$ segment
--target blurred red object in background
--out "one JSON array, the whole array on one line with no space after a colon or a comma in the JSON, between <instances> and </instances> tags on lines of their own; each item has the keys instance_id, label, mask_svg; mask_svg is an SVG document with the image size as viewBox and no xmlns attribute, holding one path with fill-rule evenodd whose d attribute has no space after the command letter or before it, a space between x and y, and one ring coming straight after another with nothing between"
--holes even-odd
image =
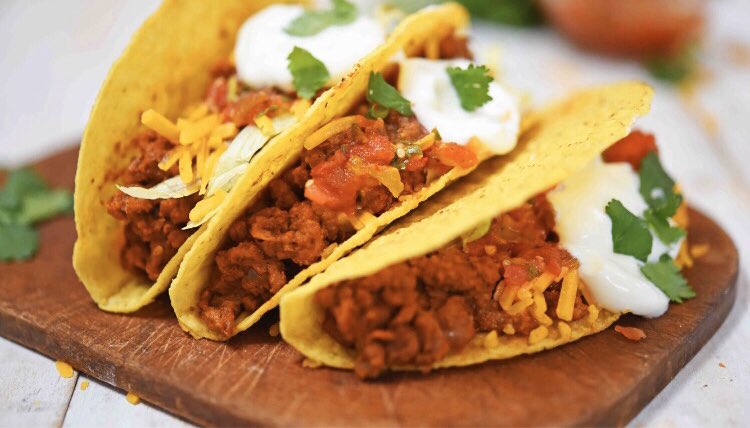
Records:
<instances>
[{"instance_id":1,"label":"blurred red object in background","mask_svg":"<svg viewBox=\"0 0 750 428\"><path fill-rule=\"evenodd\" d=\"M665 57L677 55L682 48L699 38L704 21L705 0L540 0L543 11L550 24L572 41L584 48L607 54L640 58Z\"/></svg>"}]
</instances>

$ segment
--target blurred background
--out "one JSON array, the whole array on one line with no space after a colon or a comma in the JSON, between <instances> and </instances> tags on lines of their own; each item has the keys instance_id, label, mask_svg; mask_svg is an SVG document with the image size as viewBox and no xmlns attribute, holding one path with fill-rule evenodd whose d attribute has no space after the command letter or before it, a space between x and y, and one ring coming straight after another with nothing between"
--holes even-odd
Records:
<instances>
[{"instance_id":1,"label":"blurred background","mask_svg":"<svg viewBox=\"0 0 750 428\"><path fill-rule=\"evenodd\" d=\"M750 256L750 231L746 220L750 207L750 169L744 164L750 157L750 0L461 0L476 18L472 32L473 48L478 60L496 68L499 78L516 90L531 107L584 86L623 79L647 80L657 90L651 113L637 124L639 128L655 133L667 168L683 187L689 203L711 214L732 233L745 260ZM0 0L0 168L13 168L68 146L77 144L100 85L109 69L141 22L158 7L159 0ZM652 423L659 425L743 424L748 418L747 398L750 394L750 374L747 369L750 322L746 281L743 275L738 301L723 328L633 424ZM423 0L387 0L384 8L381 2L356 0L362 8L388 15L411 11L432 2ZM103 423L111 415L101 400L96 411ZM168 420L149 414L152 422Z\"/></svg>"}]
</instances>

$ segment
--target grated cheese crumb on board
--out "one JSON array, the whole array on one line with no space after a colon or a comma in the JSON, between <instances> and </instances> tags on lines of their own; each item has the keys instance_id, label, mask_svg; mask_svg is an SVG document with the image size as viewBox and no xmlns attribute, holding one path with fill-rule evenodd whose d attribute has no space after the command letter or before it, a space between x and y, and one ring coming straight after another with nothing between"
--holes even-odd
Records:
<instances>
[{"instance_id":1,"label":"grated cheese crumb on board","mask_svg":"<svg viewBox=\"0 0 750 428\"><path fill-rule=\"evenodd\" d=\"M135 394L131 392L128 392L126 396L126 400L132 405L136 405L140 403L140 397Z\"/></svg>"},{"instance_id":2,"label":"grated cheese crumb on board","mask_svg":"<svg viewBox=\"0 0 750 428\"><path fill-rule=\"evenodd\" d=\"M84 391L89 387L90 383L89 381L85 380L81 382L80 389L82 391Z\"/></svg>"},{"instance_id":3,"label":"grated cheese crumb on board","mask_svg":"<svg viewBox=\"0 0 750 428\"><path fill-rule=\"evenodd\" d=\"M74 375L74 371L73 367L69 364L63 361L57 360L55 364L56 369L61 377L66 378L70 378Z\"/></svg>"}]
</instances>

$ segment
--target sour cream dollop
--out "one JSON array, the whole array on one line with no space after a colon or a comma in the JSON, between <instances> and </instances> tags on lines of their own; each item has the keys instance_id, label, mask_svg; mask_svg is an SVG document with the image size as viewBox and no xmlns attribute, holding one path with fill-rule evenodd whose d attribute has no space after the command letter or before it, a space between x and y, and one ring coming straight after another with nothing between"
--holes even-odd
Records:
<instances>
[{"instance_id":1,"label":"sour cream dollop","mask_svg":"<svg viewBox=\"0 0 750 428\"><path fill-rule=\"evenodd\" d=\"M234 53L235 62L239 79L250 86L254 87L275 86L286 91L294 91L292 77L287 67L288 63L287 57L295 46L305 49L327 67L330 77L326 85L333 85L346 75L358 61L381 44L385 38L385 31L380 23L371 17L361 15L354 21L346 25L337 25L331 26L314 35L304 37L287 34L284 30L292 21L304 13L305 9L298 5L272 5L253 15L244 22L238 33Z\"/></svg>"},{"instance_id":2,"label":"sour cream dollop","mask_svg":"<svg viewBox=\"0 0 750 428\"><path fill-rule=\"evenodd\" d=\"M631 212L639 217L648 206L639 192L639 177L627 163L605 163L598 159L586 168L570 177L547 195L556 211L556 229L560 239L560 244L580 261L579 274L598 304L612 312L629 311L635 314L648 317L658 317L668 309L669 298L644 276L639 268L644 264L632 256L614 253L611 232L612 222L604 210L610 200L617 199ZM675 258L682 242L675 243L670 249L653 234L653 245L648 260L654 263L665 252Z\"/></svg>"},{"instance_id":3,"label":"sour cream dollop","mask_svg":"<svg viewBox=\"0 0 750 428\"><path fill-rule=\"evenodd\" d=\"M434 60L419 58L401 59L398 84L398 88L402 95L412 103L412 109L422 125L428 130L437 128L444 141L465 144L473 137L477 137L481 142L496 154L504 154L509 152L515 147L520 126L520 114L517 102L501 85L494 81L489 84L489 94L493 99L471 113L461 107L460 99L450 80L446 68L457 67L464 69L472 62L463 59L451 60Z\"/></svg>"}]
</instances>

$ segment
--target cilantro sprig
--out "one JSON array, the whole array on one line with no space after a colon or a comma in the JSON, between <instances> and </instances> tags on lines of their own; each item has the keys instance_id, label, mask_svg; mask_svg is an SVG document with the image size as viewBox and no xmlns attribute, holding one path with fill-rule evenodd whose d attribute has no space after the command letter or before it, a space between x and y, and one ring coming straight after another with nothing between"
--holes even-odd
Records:
<instances>
[{"instance_id":1,"label":"cilantro sprig","mask_svg":"<svg viewBox=\"0 0 750 428\"><path fill-rule=\"evenodd\" d=\"M485 65L478 66L470 64L465 70L458 67L450 67L446 69L452 84L459 96L461 105L463 109L470 112L475 110L493 99L489 94L489 85L493 78L489 75L490 71Z\"/></svg>"},{"instance_id":2,"label":"cilantro sprig","mask_svg":"<svg viewBox=\"0 0 750 428\"><path fill-rule=\"evenodd\" d=\"M639 192L648 205L641 218L626 209L620 201L614 199L609 202L605 210L612 222L612 239L615 253L630 255L643 262L641 269L642 274L668 296L671 301L681 303L686 299L694 297L695 293L689 285L672 258L669 254L662 254L657 262L647 262L653 245L653 239L650 230L667 246L673 245L687 234L684 230L670 224L670 219L676 212L682 202L682 196L675 191L675 182L665 171L655 153L650 153L643 159L639 172L640 183Z\"/></svg>"},{"instance_id":3,"label":"cilantro sprig","mask_svg":"<svg viewBox=\"0 0 750 428\"><path fill-rule=\"evenodd\" d=\"M666 172L663 168L656 153L652 152L645 156L641 163L639 171L640 185L639 190L644 199L656 215L664 218L668 218L674 215L682 202L682 196L675 192L675 182Z\"/></svg>"},{"instance_id":4,"label":"cilantro sprig","mask_svg":"<svg viewBox=\"0 0 750 428\"><path fill-rule=\"evenodd\" d=\"M324 63L317 59L308 51L302 48L295 46L288 56L288 68L293 78L293 83L298 95L303 98L308 99L312 98L320 88L322 88L329 79L330 75Z\"/></svg>"},{"instance_id":5,"label":"cilantro sprig","mask_svg":"<svg viewBox=\"0 0 750 428\"><path fill-rule=\"evenodd\" d=\"M630 255L643 262L646 262L652 248L653 242L652 236L645 222L627 209L618 199L612 199L607 205L605 209L606 214L610 217L612 224L611 234L614 246L614 252L619 254Z\"/></svg>"},{"instance_id":6,"label":"cilantro sprig","mask_svg":"<svg viewBox=\"0 0 750 428\"><path fill-rule=\"evenodd\" d=\"M60 214L72 212L73 200L70 192L62 189L50 189L38 174L31 170L22 169L10 173L4 186L0 192L0 261L21 260L30 258L36 251L39 241L38 232L31 226Z\"/></svg>"},{"instance_id":7,"label":"cilantro sprig","mask_svg":"<svg viewBox=\"0 0 750 428\"><path fill-rule=\"evenodd\" d=\"M345 25L354 21L357 16L357 7L345 0L333 0L332 9L322 10L308 10L291 22L284 30L288 34L295 36L311 36L319 33L329 27L339 25Z\"/></svg>"},{"instance_id":8,"label":"cilantro sprig","mask_svg":"<svg viewBox=\"0 0 750 428\"><path fill-rule=\"evenodd\" d=\"M642 273L653 283L668 296L670 300L677 303L681 303L686 299L693 298L696 294L689 285L672 258L668 254L664 254L660 257L658 262L650 262L641 267Z\"/></svg>"},{"instance_id":9,"label":"cilantro sprig","mask_svg":"<svg viewBox=\"0 0 750 428\"><path fill-rule=\"evenodd\" d=\"M383 77L381 73L375 72L371 72L369 77L368 88L366 98L373 106L370 111L370 115L374 117L383 117L388 114L386 110L384 115L382 108L391 109L395 110L405 116L412 116L413 112L411 108L411 103L399 93L397 89L388 83Z\"/></svg>"}]
</instances>

